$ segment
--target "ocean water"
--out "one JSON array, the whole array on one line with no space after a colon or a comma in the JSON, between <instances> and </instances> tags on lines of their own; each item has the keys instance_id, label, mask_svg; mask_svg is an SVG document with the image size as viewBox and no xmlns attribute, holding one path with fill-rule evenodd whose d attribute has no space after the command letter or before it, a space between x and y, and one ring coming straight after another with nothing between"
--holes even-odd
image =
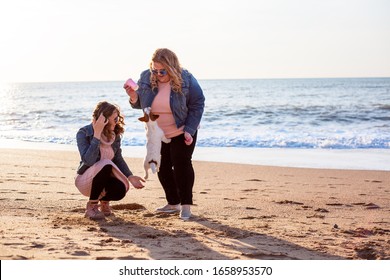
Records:
<instances>
[{"instance_id":1,"label":"ocean water","mask_svg":"<svg viewBox=\"0 0 390 280\"><path fill-rule=\"evenodd\" d=\"M246 80L199 80L206 98L206 105L199 133L197 146L202 147L270 148L317 149L390 149L390 78L338 78L336 79L268 79ZM0 139L14 139L32 142L76 145L75 136L78 129L90 122L92 112L98 101L105 100L118 104L125 115L126 129L123 141L123 146L143 146L145 142L144 124L137 120L142 114L141 110L130 109L127 96L122 87L123 81L105 82L24 83L0 85Z\"/></svg>"}]
</instances>

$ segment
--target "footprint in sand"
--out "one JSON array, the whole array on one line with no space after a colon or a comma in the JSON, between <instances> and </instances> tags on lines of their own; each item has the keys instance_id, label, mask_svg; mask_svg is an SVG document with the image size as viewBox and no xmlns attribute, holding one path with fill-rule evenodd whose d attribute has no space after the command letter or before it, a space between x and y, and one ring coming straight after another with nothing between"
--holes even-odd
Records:
<instances>
[{"instance_id":1,"label":"footprint in sand","mask_svg":"<svg viewBox=\"0 0 390 280\"><path fill-rule=\"evenodd\" d=\"M342 206L345 204L339 203L328 203L325 205L332 206Z\"/></svg>"},{"instance_id":2,"label":"footprint in sand","mask_svg":"<svg viewBox=\"0 0 390 280\"><path fill-rule=\"evenodd\" d=\"M257 189L246 189L242 190L242 192L256 192L259 190Z\"/></svg>"},{"instance_id":3,"label":"footprint in sand","mask_svg":"<svg viewBox=\"0 0 390 280\"><path fill-rule=\"evenodd\" d=\"M277 260L291 260L296 259L296 258L288 256L288 255L281 253L268 253L260 252L256 252L254 253L242 253L242 255L247 257L249 258L258 259Z\"/></svg>"},{"instance_id":4,"label":"footprint in sand","mask_svg":"<svg viewBox=\"0 0 390 280\"><path fill-rule=\"evenodd\" d=\"M378 209L381 207L373 203L369 203L364 205L366 209Z\"/></svg>"},{"instance_id":5,"label":"footprint in sand","mask_svg":"<svg viewBox=\"0 0 390 280\"><path fill-rule=\"evenodd\" d=\"M357 202L359 203L352 203L352 205L361 206L365 206L366 209L378 209L381 207L373 203Z\"/></svg>"},{"instance_id":6,"label":"footprint in sand","mask_svg":"<svg viewBox=\"0 0 390 280\"><path fill-rule=\"evenodd\" d=\"M363 246L355 247L354 250L356 252L356 256L361 259L371 260L375 260L378 259L377 253L374 248L373 248L369 245L361 245Z\"/></svg>"},{"instance_id":7,"label":"footprint in sand","mask_svg":"<svg viewBox=\"0 0 390 280\"><path fill-rule=\"evenodd\" d=\"M256 179L249 179L244 181L257 182L266 182L264 180Z\"/></svg>"},{"instance_id":8,"label":"footprint in sand","mask_svg":"<svg viewBox=\"0 0 390 280\"><path fill-rule=\"evenodd\" d=\"M308 218L315 218L324 219L325 217L325 215L315 214L314 215L308 216L305 217Z\"/></svg>"},{"instance_id":9,"label":"footprint in sand","mask_svg":"<svg viewBox=\"0 0 390 280\"><path fill-rule=\"evenodd\" d=\"M67 253L74 256L89 256L90 254L88 252L84 251L73 251L75 252Z\"/></svg>"},{"instance_id":10,"label":"footprint in sand","mask_svg":"<svg viewBox=\"0 0 390 280\"><path fill-rule=\"evenodd\" d=\"M43 244L38 243L32 242L34 243L30 243L32 244L21 249L27 250L30 250L32 248L41 249L39 248L43 248L46 246Z\"/></svg>"},{"instance_id":11,"label":"footprint in sand","mask_svg":"<svg viewBox=\"0 0 390 280\"><path fill-rule=\"evenodd\" d=\"M238 219L246 220L250 220L257 219L256 217L252 216L245 216L247 217L242 217Z\"/></svg>"},{"instance_id":12,"label":"footprint in sand","mask_svg":"<svg viewBox=\"0 0 390 280\"><path fill-rule=\"evenodd\" d=\"M382 181L378 180L367 180L369 179L363 181L367 182L378 183L382 183Z\"/></svg>"},{"instance_id":13,"label":"footprint in sand","mask_svg":"<svg viewBox=\"0 0 390 280\"><path fill-rule=\"evenodd\" d=\"M111 206L112 209L117 210L145 210L146 208L142 205L135 203L130 203L128 204L120 204Z\"/></svg>"},{"instance_id":14,"label":"footprint in sand","mask_svg":"<svg viewBox=\"0 0 390 280\"><path fill-rule=\"evenodd\" d=\"M275 203L282 204L292 204L299 205L303 205L304 203L292 201L290 200L282 200L284 201L279 201Z\"/></svg>"},{"instance_id":15,"label":"footprint in sand","mask_svg":"<svg viewBox=\"0 0 390 280\"><path fill-rule=\"evenodd\" d=\"M27 260L30 258L20 255L17 255L11 259L18 260Z\"/></svg>"},{"instance_id":16,"label":"footprint in sand","mask_svg":"<svg viewBox=\"0 0 390 280\"><path fill-rule=\"evenodd\" d=\"M327 213L330 211L324 208L318 208L315 210L314 211L318 212Z\"/></svg>"}]
</instances>

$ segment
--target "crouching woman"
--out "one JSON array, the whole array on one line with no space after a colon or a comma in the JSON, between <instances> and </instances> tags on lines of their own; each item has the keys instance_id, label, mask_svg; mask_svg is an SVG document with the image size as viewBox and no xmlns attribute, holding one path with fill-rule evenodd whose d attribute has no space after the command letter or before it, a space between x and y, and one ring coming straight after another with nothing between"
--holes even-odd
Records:
<instances>
[{"instance_id":1,"label":"crouching woman","mask_svg":"<svg viewBox=\"0 0 390 280\"><path fill-rule=\"evenodd\" d=\"M89 198L86 208L85 217L95 220L103 219L112 214L110 206L110 201L117 201L124 198L130 186L129 182L137 189L144 188L142 182L146 182L140 177L134 176L123 158L121 150L121 138L124 132L124 119L118 107L103 100L97 104L92 116L92 123L81 128L77 133L77 144L81 159L75 179L75 185L81 193Z\"/></svg>"}]
</instances>

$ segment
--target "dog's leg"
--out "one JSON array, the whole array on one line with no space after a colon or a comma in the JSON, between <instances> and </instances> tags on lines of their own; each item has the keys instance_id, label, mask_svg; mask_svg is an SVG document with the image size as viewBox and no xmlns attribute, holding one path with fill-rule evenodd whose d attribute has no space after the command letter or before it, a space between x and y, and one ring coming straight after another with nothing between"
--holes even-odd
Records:
<instances>
[{"instance_id":1,"label":"dog's leg","mask_svg":"<svg viewBox=\"0 0 390 280\"><path fill-rule=\"evenodd\" d=\"M171 141L171 139L169 139L164 136L162 138L162 142L166 143L170 143Z\"/></svg>"},{"instance_id":2,"label":"dog's leg","mask_svg":"<svg viewBox=\"0 0 390 280\"><path fill-rule=\"evenodd\" d=\"M144 163L144 168L145 172L144 179L146 180L148 177L148 172L149 164L145 158Z\"/></svg>"},{"instance_id":3,"label":"dog's leg","mask_svg":"<svg viewBox=\"0 0 390 280\"><path fill-rule=\"evenodd\" d=\"M156 165L156 163L155 162L151 162L150 165L150 167L154 175L157 171L158 171Z\"/></svg>"}]
</instances>

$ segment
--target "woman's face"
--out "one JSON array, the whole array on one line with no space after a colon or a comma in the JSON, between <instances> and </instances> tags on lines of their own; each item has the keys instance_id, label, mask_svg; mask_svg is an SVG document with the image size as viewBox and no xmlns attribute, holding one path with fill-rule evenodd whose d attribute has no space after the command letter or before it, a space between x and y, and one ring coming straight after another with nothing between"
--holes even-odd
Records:
<instances>
[{"instance_id":1,"label":"woman's face","mask_svg":"<svg viewBox=\"0 0 390 280\"><path fill-rule=\"evenodd\" d=\"M114 111L114 112L111 116L106 119L108 119L108 123L106 125L110 131L114 131L116 125L119 120L119 115L117 111Z\"/></svg>"},{"instance_id":2,"label":"woman's face","mask_svg":"<svg viewBox=\"0 0 390 280\"><path fill-rule=\"evenodd\" d=\"M168 82L170 81L170 77L167 71L164 67L163 64L156 62L152 62L151 67L152 65L152 72L157 78L159 82L164 83Z\"/></svg>"}]
</instances>

